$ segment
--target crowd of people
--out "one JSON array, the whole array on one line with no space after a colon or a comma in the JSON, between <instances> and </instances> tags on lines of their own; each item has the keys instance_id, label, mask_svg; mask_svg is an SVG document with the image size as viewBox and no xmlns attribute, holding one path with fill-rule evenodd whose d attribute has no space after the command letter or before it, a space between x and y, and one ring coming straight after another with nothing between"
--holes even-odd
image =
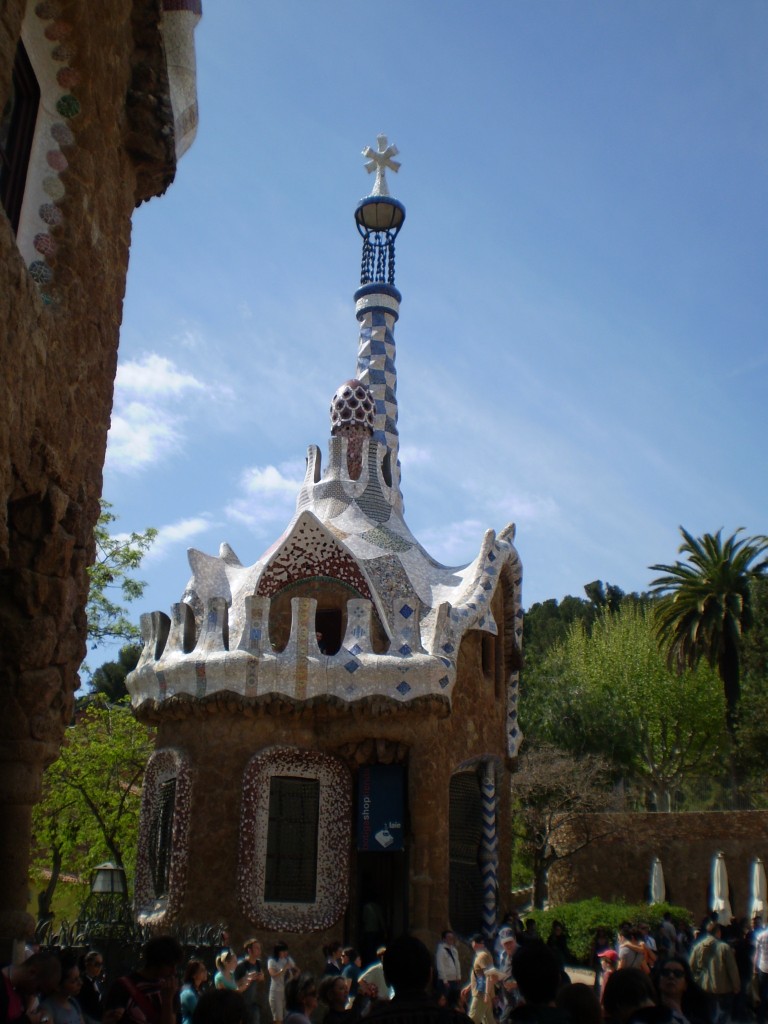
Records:
<instances>
[{"instance_id":1,"label":"crowd of people","mask_svg":"<svg viewBox=\"0 0 768 1024\"><path fill-rule=\"evenodd\" d=\"M359 1024L532 1024L726 1024L737 1020L768 1024L768 928L757 918L747 926L722 929L714 916L706 918L697 932L674 924L668 913L654 934L646 923L624 923L615 937L608 929L596 929L590 955L595 982L573 981L566 969L574 963L563 922L554 921L546 938L539 936L533 918L523 922L513 914L490 943L479 934L470 938L471 965L463 969L456 934L447 928L432 954L419 939L407 935L377 950L376 960L364 967L358 950L333 941L322 950L323 968L317 974L299 968L285 942L278 942L265 959L258 938L247 939L240 958L228 945L217 954L212 979L203 959L192 959L182 966L183 950L173 936L157 936L146 943L140 966L106 985L103 956L94 949L81 958L66 950L36 952L20 963L3 967L0 988L0 1024Z\"/></svg>"}]
</instances>

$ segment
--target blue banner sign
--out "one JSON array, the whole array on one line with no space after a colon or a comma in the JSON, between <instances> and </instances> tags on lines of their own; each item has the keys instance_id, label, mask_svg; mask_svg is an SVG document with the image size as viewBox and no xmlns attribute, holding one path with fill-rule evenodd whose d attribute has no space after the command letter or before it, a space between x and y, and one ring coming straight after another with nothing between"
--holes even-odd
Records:
<instances>
[{"instance_id":1,"label":"blue banner sign","mask_svg":"<svg viewBox=\"0 0 768 1024\"><path fill-rule=\"evenodd\" d=\"M359 767L358 776L358 811L357 850L367 852L390 852L403 850L404 770L402 765L371 765Z\"/></svg>"}]
</instances>

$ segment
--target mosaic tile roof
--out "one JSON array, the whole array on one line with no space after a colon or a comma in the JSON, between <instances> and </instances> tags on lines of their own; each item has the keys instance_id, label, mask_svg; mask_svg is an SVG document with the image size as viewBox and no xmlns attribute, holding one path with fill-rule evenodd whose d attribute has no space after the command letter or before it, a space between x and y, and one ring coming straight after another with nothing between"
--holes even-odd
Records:
<instances>
[{"instance_id":1,"label":"mosaic tile roof","mask_svg":"<svg viewBox=\"0 0 768 1024\"><path fill-rule=\"evenodd\" d=\"M144 653L127 683L135 705L174 698L203 699L221 689L254 699L278 696L298 703L332 699L349 704L375 696L405 707L425 698L450 705L462 637L470 630L499 634L490 605L499 586L504 586L506 629L519 652L522 643L521 566L514 544L514 526L484 534L477 557L467 565L448 568L431 557L409 530L403 515L398 447L394 326L399 312L399 293L385 287L379 299L370 286L358 293L357 316L360 326L356 374L334 395L327 464L323 470L320 450L311 444L294 516L284 532L254 564L245 567L226 544L217 557L190 550L191 579L170 618L158 613L142 617ZM335 593L346 593L345 633L339 650L329 656L318 646L315 621L318 600L299 585L312 584L317 595L328 582L338 584ZM290 637L281 650L270 636L272 605L289 587ZM508 754L516 754L521 738L517 724L517 674L512 666L507 683ZM346 427L362 400L364 431ZM388 645L382 652L382 628Z\"/></svg>"}]
</instances>

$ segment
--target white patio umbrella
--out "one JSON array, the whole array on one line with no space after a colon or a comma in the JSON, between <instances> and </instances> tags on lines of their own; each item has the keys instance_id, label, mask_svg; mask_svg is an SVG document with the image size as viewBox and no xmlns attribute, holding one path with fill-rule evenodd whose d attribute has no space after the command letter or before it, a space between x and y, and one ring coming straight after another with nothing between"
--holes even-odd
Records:
<instances>
[{"instance_id":1,"label":"white patio umbrella","mask_svg":"<svg viewBox=\"0 0 768 1024\"><path fill-rule=\"evenodd\" d=\"M752 865L751 877L749 915L750 919L759 914L765 922L768 905L768 885L766 881L766 873L764 865L760 858L756 858Z\"/></svg>"},{"instance_id":2,"label":"white patio umbrella","mask_svg":"<svg viewBox=\"0 0 768 1024\"><path fill-rule=\"evenodd\" d=\"M730 924L733 915L729 899L729 892L727 872L724 854L721 850L715 857L713 863L712 886L712 910L717 913L719 924Z\"/></svg>"},{"instance_id":3,"label":"white patio umbrella","mask_svg":"<svg viewBox=\"0 0 768 1024\"><path fill-rule=\"evenodd\" d=\"M651 868L650 887L650 904L659 904L665 902L666 894L664 877L661 862L658 857L654 857Z\"/></svg>"}]
</instances>

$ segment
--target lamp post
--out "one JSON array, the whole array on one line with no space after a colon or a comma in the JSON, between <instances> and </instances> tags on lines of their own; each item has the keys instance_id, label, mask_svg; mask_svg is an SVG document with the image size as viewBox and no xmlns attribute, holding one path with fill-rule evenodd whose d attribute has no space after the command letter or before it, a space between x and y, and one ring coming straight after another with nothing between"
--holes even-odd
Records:
<instances>
[{"instance_id":1,"label":"lamp post","mask_svg":"<svg viewBox=\"0 0 768 1024\"><path fill-rule=\"evenodd\" d=\"M128 897L127 879L123 867L113 862L104 862L96 867L93 874L90 893L81 907L78 923L78 929L90 938L96 937L109 938L132 931L134 927L133 917Z\"/></svg>"}]
</instances>

